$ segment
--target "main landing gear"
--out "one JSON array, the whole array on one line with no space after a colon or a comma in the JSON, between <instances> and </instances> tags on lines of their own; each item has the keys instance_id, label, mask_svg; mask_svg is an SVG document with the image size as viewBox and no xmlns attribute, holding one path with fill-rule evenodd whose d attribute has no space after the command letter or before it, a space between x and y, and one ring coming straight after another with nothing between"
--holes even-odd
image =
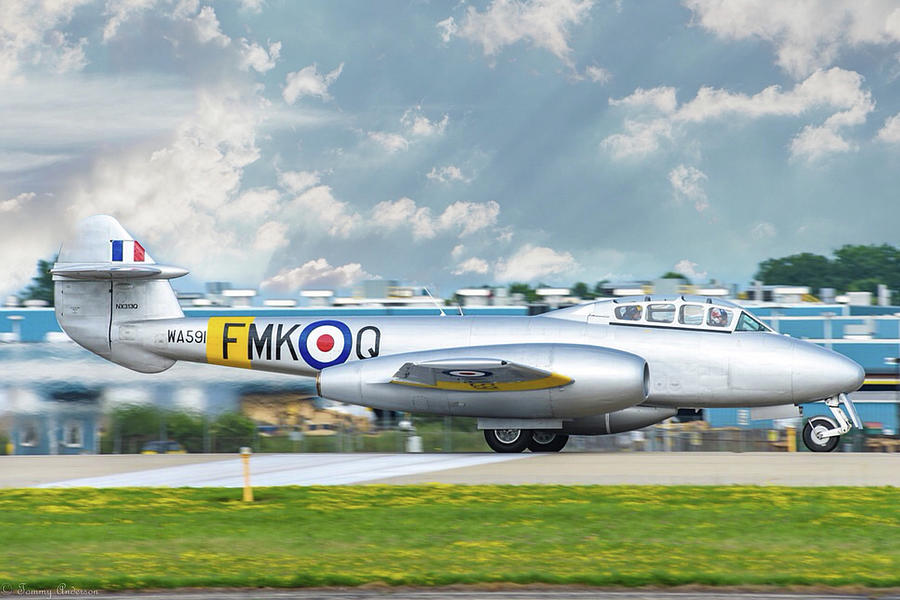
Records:
<instances>
[{"instance_id":1,"label":"main landing gear","mask_svg":"<svg viewBox=\"0 0 900 600\"><path fill-rule=\"evenodd\" d=\"M827 399L825 403L833 414L834 418L822 416L811 417L804 427L802 436L805 445L811 452L829 452L834 450L839 442L840 436L848 432L852 425L862 429L862 425L855 407L847 396L843 393ZM849 419L842 409L840 404L843 404L849 414Z\"/></svg>"},{"instance_id":2,"label":"main landing gear","mask_svg":"<svg viewBox=\"0 0 900 600\"><path fill-rule=\"evenodd\" d=\"M484 429L485 442L496 452L503 453L517 453L529 449L533 452L560 452L567 442L570 436L550 431L515 429Z\"/></svg>"}]
</instances>

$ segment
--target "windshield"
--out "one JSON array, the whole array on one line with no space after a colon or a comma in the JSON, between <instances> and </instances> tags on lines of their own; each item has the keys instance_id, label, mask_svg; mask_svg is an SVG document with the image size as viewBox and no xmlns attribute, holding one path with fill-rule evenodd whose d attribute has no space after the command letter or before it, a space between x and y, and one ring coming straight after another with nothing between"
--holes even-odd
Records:
<instances>
[{"instance_id":1,"label":"windshield","mask_svg":"<svg viewBox=\"0 0 900 600\"><path fill-rule=\"evenodd\" d=\"M742 312L742 313L735 331L770 331L767 327L752 317L747 312Z\"/></svg>"}]
</instances>

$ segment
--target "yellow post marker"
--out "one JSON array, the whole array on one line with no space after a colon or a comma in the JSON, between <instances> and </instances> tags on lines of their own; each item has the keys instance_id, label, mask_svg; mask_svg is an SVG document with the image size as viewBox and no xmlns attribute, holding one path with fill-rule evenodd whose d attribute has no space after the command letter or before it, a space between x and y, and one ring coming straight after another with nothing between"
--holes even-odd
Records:
<instances>
[{"instance_id":1,"label":"yellow post marker","mask_svg":"<svg viewBox=\"0 0 900 600\"><path fill-rule=\"evenodd\" d=\"M248 502L253 502L253 492L250 481L250 466L249 462L252 451L250 447L242 447L240 450L243 466L244 487L243 488L243 501Z\"/></svg>"},{"instance_id":2,"label":"yellow post marker","mask_svg":"<svg viewBox=\"0 0 900 600\"><path fill-rule=\"evenodd\" d=\"M788 426L786 430L787 452L797 452L796 428L792 426Z\"/></svg>"}]
</instances>

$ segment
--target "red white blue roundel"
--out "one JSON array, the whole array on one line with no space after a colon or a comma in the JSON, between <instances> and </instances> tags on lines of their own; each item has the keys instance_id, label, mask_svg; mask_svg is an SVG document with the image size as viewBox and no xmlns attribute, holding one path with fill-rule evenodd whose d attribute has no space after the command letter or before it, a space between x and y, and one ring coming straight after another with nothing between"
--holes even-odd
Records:
<instances>
[{"instance_id":1,"label":"red white blue roundel","mask_svg":"<svg viewBox=\"0 0 900 600\"><path fill-rule=\"evenodd\" d=\"M345 324L334 320L324 320L311 323L304 328L299 338L299 350L302 357L309 365L317 369L321 369L345 362L350 354L352 344L350 330Z\"/></svg>"},{"instance_id":2,"label":"red white blue roundel","mask_svg":"<svg viewBox=\"0 0 900 600\"><path fill-rule=\"evenodd\" d=\"M443 372L447 375L462 378L480 378L485 377L491 375L491 373L486 371L476 370L449 370Z\"/></svg>"}]
</instances>

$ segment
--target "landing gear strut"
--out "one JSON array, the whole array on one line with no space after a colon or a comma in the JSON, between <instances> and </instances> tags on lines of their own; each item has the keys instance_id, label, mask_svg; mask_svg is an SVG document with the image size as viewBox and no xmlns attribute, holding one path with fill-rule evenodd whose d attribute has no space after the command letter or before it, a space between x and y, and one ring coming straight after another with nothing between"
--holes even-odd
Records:
<instances>
[{"instance_id":1,"label":"landing gear strut","mask_svg":"<svg viewBox=\"0 0 900 600\"><path fill-rule=\"evenodd\" d=\"M847 396L843 393L827 399L825 402L835 419L820 416L810 418L804 427L802 436L804 443L809 450L815 452L830 452L838 445L840 436L848 432L852 426L863 428L855 407ZM849 419L842 409L840 404L843 404L849 414Z\"/></svg>"}]
</instances>

